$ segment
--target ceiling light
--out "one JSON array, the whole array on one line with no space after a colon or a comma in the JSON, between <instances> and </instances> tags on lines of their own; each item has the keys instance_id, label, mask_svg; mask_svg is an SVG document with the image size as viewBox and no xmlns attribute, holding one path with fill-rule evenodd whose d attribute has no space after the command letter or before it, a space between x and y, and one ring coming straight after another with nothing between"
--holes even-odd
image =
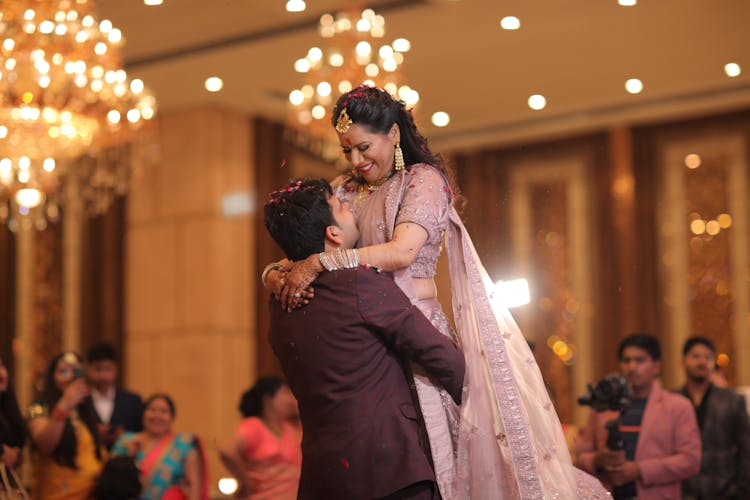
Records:
<instances>
[{"instance_id":1,"label":"ceiling light","mask_svg":"<svg viewBox=\"0 0 750 500\"><path fill-rule=\"evenodd\" d=\"M393 41L392 47L395 51L400 52L408 52L411 47L410 41L404 38L399 38Z\"/></svg>"},{"instance_id":2,"label":"ceiling light","mask_svg":"<svg viewBox=\"0 0 750 500\"><path fill-rule=\"evenodd\" d=\"M47 221L57 221L69 182L75 182L79 188L74 201L87 214L103 213L115 197L127 192L131 169L130 162L116 160L109 150L140 140L147 130L143 113L147 109L154 111L157 102L140 80L131 80L121 65L122 32L106 19L97 19L95 1L48 1L16 0L11 7L3 8L1 30L2 69L0 95L0 221L14 231L21 227L46 228ZM121 120L120 116L130 116L130 121Z\"/></svg>"},{"instance_id":3,"label":"ceiling light","mask_svg":"<svg viewBox=\"0 0 750 500\"><path fill-rule=\"evenodd\" d=\"M291 91L289 95L289 99L291 103L291 104L296 105L302 104L303 103L305 98L304 93L300 90L296 89L292 91Z\"/></svg>"},{"instance_id":4,"label":"ceiling light","mask_svg":"<svg viewBox=\"0 0 750 500\"><path fill-rule=\"evenodd\" d=\"M301 12L306 9L306 5L304 0L288 0L286 4L286 12Z\"/></svg>"},{"instance_id":5,"label":"ceiling light","mask_svg":"<svg viewBox=\"0 0 750 500\"><path fill-rule=\"evenodd\" d=\"M163 0L144 0L144 4L147 6L156 6L161 5L163 4Z\"/></svg>"},{"instance_id":6,"label":"ceiling light","mask_svg":"<svg viewBox=\"0 0 750 500\"><path fill-rule=\"evenodd\" d=\"M513 16L505 16L501 21L501 27L506 30L518 30L520 27L520 21L517 17Z\"/></svg>"},{"instance_id":7,"label":"ceiling light","mask_svg":"<svg viewBox=\"0 0 750 500\"><path fill-rule=\"evenodd\" d=\"M300 139L297 143L310 152L327 160L337 161L340 157L340 146L329 121L331 108L341 94L363 84L383 88L392 94L396 94L410 107L419 101L419 93L404 83L404 77L400 70L405 56L412 46L406 38L397 38L389 45L383 40L385 20L370 9L360 10L354 7L335 15L325 14L320 17L319 32L322 38L320 45L310 48L305 56L295 62L295 70L304 74L305 85L289 93L289 101L293 107L290 116L290 124ZM311 144L309 137L325 139Z\"/></svg>"},{"instance_id":8,"label":"ceiling light","mask_svg":"<svg viewBox=\"0 0 750 500\"><path fill-rule=\"evenodd\" d=\"M630 78L625 83L625 87L627 91L632 94L636 94L640 93L643 89L643 84L640 79L634 78Z\"/></svg>"},{"instance_id":9,"label":"ceiling light","mask_svg":"<svg viewBox=\"0 0 750 500\"><path fill-rule=\"evenodd\" d=\"M435 126L439 127L443 127L447 126L450 122L450 117L447 113L442 111L438 111L432 115L432 122Z\"/></svg>"},{"instance_id":10,"label":"ceiling light","mask_svg":"<svg viewBox=\"0 0 750 500\"><path fill-rule=\"evenodd\" d=\"M528 104L531 109L536 110L540 110L546 108L546 98L542 95L536 94L530 96L528 100Z\"/></svg>"},{"instance_id":11,"label":"ceiling light","mask_svg":"<svg viewBox=\"0 0 750 500\"><path fill-rule=\"evenodd\" d=\"M210 77L205 80L205 87L207 91L212 92L216 92L220 91L223 87L223 82L221 78L217 77Z\"/></svg>"},{"instance_id":12,"label":"ceiling light","mask_svg":"<svg viewBox=\"0 0 750 500\"><path fill-rule=\"evenodd\" d=\"M36 207L40 205L44 198L43 193L39 190L35 188L23 188L16 191L15 196L16 201L18 205L30 208Z\"/></svg>"},{"instance_id":13,"label":"ceiling light","mask_svg":"<svg viewBox=\"0 0 750 500\"><path fill-rule=\"evenodd\" d=\"M618 0L618 4L621 6L634 6L637 4L637 0Z\"/></svg>"},{"instance_id":14,"label":"ceiling light","mask_svg":"<svg viewBox=\"0 0 750 500\"><path fill-rule=\"evenodd\" d=\"M732 62L730 63L729 63L724 66L724 70L727 75L728 76L733 78L739 76L741 73L741 67L736 63Z\"/></svg>"}]
</instances>

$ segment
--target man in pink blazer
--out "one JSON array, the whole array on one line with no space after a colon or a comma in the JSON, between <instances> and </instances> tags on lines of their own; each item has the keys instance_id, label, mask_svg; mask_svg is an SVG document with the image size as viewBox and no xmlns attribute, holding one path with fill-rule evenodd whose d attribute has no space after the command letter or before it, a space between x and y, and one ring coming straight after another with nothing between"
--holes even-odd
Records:
<instances>
[{"instance_id":1,"label":"man in pink blazer","mask_svg":"<svg viewBox=\"0 0 750 500\"><path fill-rule=\"evenodd\" d=\"M605 486L613 490L614 498L618 500L637 498L641 500L681 498L681 481L699 473L701 460L701 442L694 411L689 401L682 396L663 390L658 380L661 354L658 340L651 335L638 333L625 338L618 347L621 373L627 378L631 391L631 406L621 414L609 411L598 413L592 412L586 427L582 429L576 443L578 466L601 479ZM618 418L625 445L625 450L613 451L606 448L607 432L605 422Z\"/></svg>"}]
</instances>

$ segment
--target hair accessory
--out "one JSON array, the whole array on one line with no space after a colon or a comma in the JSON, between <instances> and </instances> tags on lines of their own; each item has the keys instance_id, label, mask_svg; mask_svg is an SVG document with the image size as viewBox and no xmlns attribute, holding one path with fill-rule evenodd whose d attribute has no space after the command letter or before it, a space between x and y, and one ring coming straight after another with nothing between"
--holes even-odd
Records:
<instances>
[{"instance_id":1,"label":"hair accessory","mask_svg":"<svg viewBox=\"0 0 750 500\"><path fill-rule=\"evenodd\" d=\"M395 146L395 157L394 155L395 171L399 171L403 169L405 165L403 154L400 144L397 143Z\"/></svg>"},{"instance_id":2,"label":"hair accessory","mask_svg":"<svg viewBox=\"0 0 750 500\"><path fill-rule=\"evenodd\" d=\"M349 129L352 124L352 120L347 113L347 109L345 106L341 111L338 117L335 128L339 133L346 133Z\"/></svg>"}]
</instances>

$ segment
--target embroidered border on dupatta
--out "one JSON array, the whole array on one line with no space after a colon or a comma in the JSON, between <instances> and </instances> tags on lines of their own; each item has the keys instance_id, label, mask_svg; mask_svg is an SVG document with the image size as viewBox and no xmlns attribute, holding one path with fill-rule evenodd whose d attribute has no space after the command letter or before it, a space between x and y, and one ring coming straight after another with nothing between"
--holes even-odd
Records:
<instances>
[{"instance_id":1,"label":"embroidered border on dupatta","mask_svg":"<svg viewBox=\"0 0 750 500\"><path fill-rule=\"evenodd\" d=\"M451 208L448 228L446 232L446 243L454 289L463 285L455 278L461 275L461 269L455 269L458 257L465 268L467 284L474 303L464 305L453 292L453 304L457 327L462 323L459 318L468 311L474 311L474 323L488 329L478 336L484 350L491 379L511 455L520 497L524 499L539 499L543 497L534 448L522 406L519 390L502 336L501 330L486 293L477 293L476 290L485 291L484 281L477 263L478 257L465 228L454 208ZM467 358L467 362L482 362L482 360L472 360ZM459 251L460 255L450 255L454 251ZM461 338L467 333L460 331Z\"/></svg>"}]
</instances>

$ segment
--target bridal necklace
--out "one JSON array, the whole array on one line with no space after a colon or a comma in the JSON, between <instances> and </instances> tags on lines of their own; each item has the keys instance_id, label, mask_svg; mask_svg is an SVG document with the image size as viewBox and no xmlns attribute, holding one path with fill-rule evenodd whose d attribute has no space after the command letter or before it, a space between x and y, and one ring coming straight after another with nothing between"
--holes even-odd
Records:
<instances>
[{"instance_id":1,"label":"bridal necklace","mask_svg":"<svg viewBox=\"0 0 750 500\"><path fill-rule=\"evenodd\" d=\"M376 191L392 177L395 171L393 168L388 174L388 175L381 179L373 183L369 183L365 182L362 186L363 189L372 192Z\"/></svg>"}]
</instances>

